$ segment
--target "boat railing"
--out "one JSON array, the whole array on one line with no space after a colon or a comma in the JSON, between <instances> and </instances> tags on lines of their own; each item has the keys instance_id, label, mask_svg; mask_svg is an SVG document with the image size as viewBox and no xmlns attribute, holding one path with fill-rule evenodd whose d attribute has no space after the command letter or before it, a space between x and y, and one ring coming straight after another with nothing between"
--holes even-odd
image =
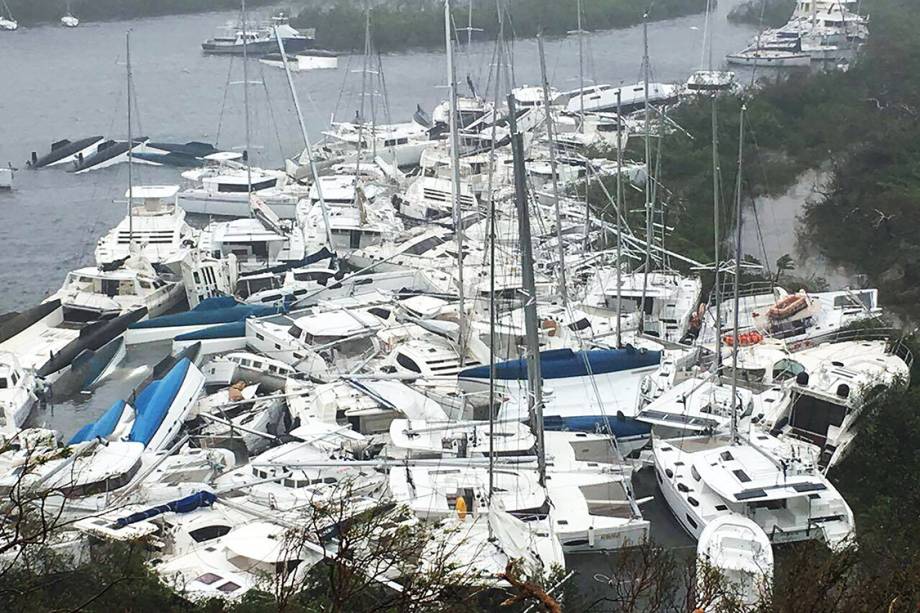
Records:
<instances>
[{"instance_id":1,"label":"boat railing","mask_svg":"<svg viewBox=\"0 0 920 613\"><path fill-rule=\"evenodd\" d=\"M912 367L914 358L910 349L904 341L903 332L897 328L889 327L866 327L864 328L847 328L827 333L813 339L812 344L825 343L836 343L852 341L883 341L887 343L886 353L897 356L904 361L908 368Z\"/></svg>"}]
</instances>

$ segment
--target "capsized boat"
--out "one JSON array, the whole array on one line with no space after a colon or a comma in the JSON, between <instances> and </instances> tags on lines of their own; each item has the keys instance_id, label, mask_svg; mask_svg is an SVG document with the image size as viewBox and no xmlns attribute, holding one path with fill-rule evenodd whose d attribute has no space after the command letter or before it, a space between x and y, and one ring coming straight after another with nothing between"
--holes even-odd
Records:
<instances>
[{"instance_id":1,"label":"capsized boat","mask_svg":"<svg viewBox=\"0 0 920 613\"><path fill-rule=\"evenodd\" d=\"M65 139L52 143L50 152L40 157L33 151L27 166L34 169L72 163L79 158L85 158L95 151L99 144L104 140L104 136L91 136L73 141Z\"/></svg>"}]
</instances>

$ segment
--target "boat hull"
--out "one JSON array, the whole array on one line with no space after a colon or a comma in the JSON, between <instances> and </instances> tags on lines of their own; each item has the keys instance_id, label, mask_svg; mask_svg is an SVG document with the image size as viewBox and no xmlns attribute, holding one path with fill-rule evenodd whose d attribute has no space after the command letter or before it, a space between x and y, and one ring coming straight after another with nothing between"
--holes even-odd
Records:
<instances>
[{"instance_id":1,"label":"boat hull","mask_svg":"<svg viewBox=\"0 0 920 613\"><path fill-rule=\"evenodd\" d=\"M248 217L252 214L246 193L225 193L218 195L202 192L193 191L180 193L178 203L187 213L211 216L230 217ZM290 202L286 201L282 202L267 200L266 204L280 219L296 219L297 200L293 197Z\"/></svg>"},{"instance_id":2,"label":"boat hull","mask_svg":"<svg viewBox=\"0 0 920 613\"><path fill-rule=\"evenodd\" d=\"M212 41L207 41L201 45L203 53L211 55L244 55L244 45L232 43L225 44ZM255 41L246 45L246 54L253 56L274 53L278 51L278 42L272 39L270 40ZM305 38L282 38L285 50L289 53L295 53L309 49L313 41Z\"/></svg>"}]
</instances>

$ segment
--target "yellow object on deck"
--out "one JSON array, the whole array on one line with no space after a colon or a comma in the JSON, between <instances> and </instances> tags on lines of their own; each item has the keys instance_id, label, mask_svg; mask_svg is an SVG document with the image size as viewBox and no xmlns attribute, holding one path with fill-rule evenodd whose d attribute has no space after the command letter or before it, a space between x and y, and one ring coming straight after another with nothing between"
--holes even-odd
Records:
<instances>
[{"instance_id":1,"label":"yellow object on deck","mask_svg":"<svg viewBox=\"0 0 920 613\"><path fill-rule=\"evenodd\" d=\"M464 520L467 514L467 506L464 498L461 496L456 499L455 508L457 512L460 519Z\"/></svg>"}]
</instances>

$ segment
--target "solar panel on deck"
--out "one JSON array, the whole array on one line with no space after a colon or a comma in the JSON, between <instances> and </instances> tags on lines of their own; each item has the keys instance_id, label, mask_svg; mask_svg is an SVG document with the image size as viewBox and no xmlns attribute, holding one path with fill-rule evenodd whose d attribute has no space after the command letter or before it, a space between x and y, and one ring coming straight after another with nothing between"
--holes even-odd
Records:
<instances>
[{"instance_id":1,"label":"solar panel on deck","mask_svg":"<svg viewBox=\"0 0 920 613\"><path fill-rule=\"evenodd\" d=\"M818 482L812 483L796 483L792 485L793 489L798 492L802 492L819 491L827 489L827 487L825 484Z\"/></svg>"}]
</instances>

